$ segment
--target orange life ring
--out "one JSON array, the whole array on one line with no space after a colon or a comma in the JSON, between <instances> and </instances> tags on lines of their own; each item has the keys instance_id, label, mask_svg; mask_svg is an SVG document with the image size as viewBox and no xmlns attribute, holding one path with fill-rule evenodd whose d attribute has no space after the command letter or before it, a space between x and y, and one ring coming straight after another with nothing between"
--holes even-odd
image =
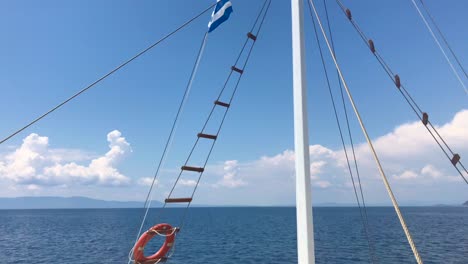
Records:
<instances>
[{"instance_id":1,"label":"orange life ring","mask_svg":"<svg viewBox=\"0 0 468 264\"><path fill-rule=\"evenodd\" d=\"M154 226L144 233L141 236L135 245L133 252L135 263L148 264L155 263L164 259L171 248L172 248L175 238L176 229L170 225L165 223L161 223ZM147 243L156 235L161 235L165 236L165 241L161 248L154 254L148 257L144 256L144 249Z\"/></svg>"}]
</instances>

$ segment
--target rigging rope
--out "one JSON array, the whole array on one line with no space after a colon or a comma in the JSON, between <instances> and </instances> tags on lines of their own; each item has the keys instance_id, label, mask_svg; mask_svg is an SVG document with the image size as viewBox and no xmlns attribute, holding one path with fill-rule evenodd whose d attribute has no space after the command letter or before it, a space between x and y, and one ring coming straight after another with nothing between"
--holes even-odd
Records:
<instances>
[{"instance_id":1,"label":"rigging rope","mask_svg":"<svg viewBox=\"0 0 468 264\"><path fill-rule=\"evenodd\" d=\"M180 26L157 41L131 58L126 61L115 68L89 85L59 104L40 116L33 120L23 127L17 130L13 133L6 137L0 141L0 145L7 141L18 134L34 124L44 118L64 105L88 90L96 85L128 64L153 48L185 27L211 9L216 3L211 5L184 23Z\"/></svg>"},{"instance_id":2,"label":"rigging rope","mask_svg":"<svg viewBox=\"0 0 468 264\"><path fill-rule=\"evenodd\" d=\"M428 15L430 19L434 25L439 34L451 53L455 59L457 63L462 70L466 78L468 78L468 75L465 69L458 58L448 42L445 36L437 24L435 20L427 8L423 0L420 0L421 3L424 9Z\"/></svg>"},{"instance_id":3,"label":"rigging rope","mask_svg":"<svg viewBox=\"0 0 468 264\"><path fill-rule=\"evenodd\" d=\"M368 144L377 165L385 186L390 197L393 205L406 236L412 250L415 258L418 264L423 264L422 260L419 254L403 217L400 211L399 207L380 162L371 140L369 136L359 113L347 84L341 71L341 69L332 50L327 36L325 32L320 18L318 14L313 0L310 0L315 16L321 29L322 33L327 45L329 51L334 62L335 66L338 71L341 80L348 96L352 106Z\"/></svg>"},{"instance_id":4,"label":"rigging rope","mask_svg":"<svg viewBox=\"0 0 468 264\"><path fill-rule=\"evenodd\" d=\"M458 81L461 85L465 91L465 92L468 96L468 90L465 85L460 76L447 55L444 49L437 38L437 37L429 24L416 3L414 0L411 0L419 15L429 31L430 34L431 32L432 37L442 53L444 55L445 59L450 66L455 77L457 77ZM442 37L445 43L456 60L458 64L467 78L468 78L468 77L465 70L450 46L442 33L427 9L426 8L423 3L424 8L429 15L431 19L433 24L436 26L437 30Z\"/></svg>"},{"instance_id":5,"label":"rigging rope","mask_svg":"<svg viewBox=\"0 0 468 264\"><path fill-rule=\"evenodd\" d=\"M263 25L267 13L271 4L271 0L265 0L265 1L253 25L233 66L219 94L217 99L210 112L204 124L200 134L202 134L210 121L218 102L222 96L233 73L241 69L241 72L232 92L225 111L218 129L214 136L217 138L223 125L229 109L237 90L244 71L251 55L254 46L259 33ZM188 209L195 194L206 166L208 162L215 144L216 143L216 139L214 139L203 165L203 169L200 173L190 197L187 205L181 218L180 224L178 229L180 230L184 225ZM173 186L166 199L162 208L165 208L171 196L181 177L183 172L191 157L199 142L200 137L197 138L178 176L175 181ZM241 68L237 68L236 66L239 62L242 55L250 39L254 40L243 63ZM137 238L137 242L140 234L145 223L149 208L149 205L146 209L140 228ZM257 25L260 18L261 18L258 29L254 35L251 34ZM129 253L129 264L132 260L133 254L133 248ZM204 44L202 44L197 61L199 61L200 55L203 50ZM147 202L153 188L151 187L147 197ZM157 172L153 180L153 186L157 176ZM194 74L192 71L192 76L189 85L191 84ZM205 34L205 40L207 35ZM170 142L169 138L167 142ZM158 171L160 166L158 165Z\"/></svg>"},{"instance_id":6,"label":"rigging rope","mask_svg":"<svg viewBox=\"0 0 468 264\"><path fill-rule=\"evenodd\" d=\"M333 108L335 118L339 132L342 145L347 163L347 165L353 187L356 200L359 210L361 219L363 226L365 236L368 244L370 261L372 263L376 262L373 250L373 247L370 238L367 215L367 210L364 215L365 206L361 183L359 180L359 185L361 192L362 197L362 201L364 209L362 208L355 182L349 159L348 155L348 151L345 143L341 126L339 119L337 110L334 98L332 91L323 53L318 34L315 21L313 15L312 7L310 1L307 1L308 3L311 18L313 25L315 37L317 43L320 56L326 80L327 85ZM349 124L348 125L348 131L350 131ZM328 20L328 11L327 13L327 22ZM356 163L356 157L354 157ZM330 34L331 36L331 29Z\"/></svg>"},{"instance_id":7,"label":"rigging rope","mask_svg":"<svg viewBox=\"0 0 468 264\"><path fill-rule=\"evenodd\" d=\"M391 69L380 54L375 48L373 41L366 36L354 19L351 14L351 11L344 6L340 0L336 0L341 9L358 33L361 38L371 51L377 60L394 84L395 84L399 91L413 111L424 125L427 130L448 159L457 171L464 181L468 184L468 179L457 166L458 164L468 176L468 171L462 163L458 154L454 153L446 142L439 133L432 123L428 118L427 113L423 112L405 87L400 81L399 76L394 74ZM426 120L424 117L426 114ZM456 159L458 155L458 160Z\"/></svg>"},{"instance_id":8,"label":"rigging rope","mask_svg":"<svg viewBox=\"0 0 468 264\"><path fill-rule=\"evenodd\" d=\"M337 77L339 85L339 88L341 96L343 108L346 120L347 129L354 161L354 165L356 172L360 189L360 193L364 210L365 219L368 227L369 228L369 225L367 209L364 197L359 168L355 151L353 139L351 130L345 101L344 92L338 70L336 70ZM327 0L323 0L324 7L326 16L327 25L331 43L332 51L336 58L335 48L328 11L327 4ZM374 244L375 243L371 243L373 255L372 256L374 261L378 261L377 257L375 254ZM369 237L371 235L370 230L369 231ZM372 242L372 238L371 241Z\"/></svg>"},{"instance_id":9,"label":"rigging rope","mask_svg":"<svg viewBox=\"0 0 468 264\"><path fill-rule=\"evenodd\" d=\"M193 81L195 77L201 60L208 37L207 31L204 36L191 72L189 80L187 84L181 101L176 115L173 122L169 135L164 148L163 153L160 159L149 190L146 197L144 205L145 210L140 227L138 233L136 237L135 244L136 244L140 236L145 222L151 205L152 199L152 192L154 188L155 183L159 175L160 170L163 166L168 153L172 145L174 135L177 129L179 117L182 112L192 87ZM129 258L130 260L132 257L133 251L131 251Z\"/></svg>"},{"instance_id":10,"label":"rigging rope","mask_svg":"<svg viewBox=\"0 0 468 264\"><path fill-rule=\"evenodd\" d=\"M258 21L258 17L262 17L257 30L254 36L258 37L271 4L271 0L265 0L263 7L259 13L252 30L254 29ZM203 175L204 171L200 173L193 191L190 197L190 201L187 205L181 220L180 228L182 229L184 225L187 213L200 182L201 178ZM243 75L241 72L235 84L232 92L230 96L227 104L230 106L232 103ZM244 71L250 58L253 49L255 45L256 41L253 41L249 49L241 68L237 68ZM231 70L226 81L217 98L216 101L220 100L230 79L234 71L235 71L232 67ZM231 107L226 107L225 111L215 135L218 136L221 130L225 120L230 108ZM239 62L242 55L243 54L249 40L249 36L248 36L239 54L233 67L235 67ZM214 104L211 111L208 116L202 128L201 133L203 133L208 124L217 105ZM212 144L205 160L202 168L205 168L208 162L211 155L216 142L216 140L213 140ZM168 196L170 198L183 173L183 170L181 170ZM194 150L198 144L200 138L197 138L191 151L188 158L186 160L184 166L187 165ZM165 202L163 209L167 204Z\"/></svg>"}]
</instances>

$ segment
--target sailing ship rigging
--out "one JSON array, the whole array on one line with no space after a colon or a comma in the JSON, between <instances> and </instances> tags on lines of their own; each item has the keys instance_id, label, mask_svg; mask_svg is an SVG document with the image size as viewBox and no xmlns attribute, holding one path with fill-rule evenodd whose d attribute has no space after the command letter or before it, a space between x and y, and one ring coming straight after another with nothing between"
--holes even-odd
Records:
<instances>
[{"instance_id":1,"label":"sailing ship rigging","mask_svg":"<svg viewBox=\"0 0 468 264\"><path fill-rule=\"evenodd\" d=\"M145 200L143 218L133 247L129 253L129 263L144 264L164 262L170 259L178 236L183 230L188 209L192 202L224 123L231 107L241 80L257 41L261 41L261 31L271 5L272 0L264 0L251 28L246 31L245 40L236 59L230 69L224 85L220 89L218 96L214 98L212 108L200 130L192 147L180 169L164 202L163 209L169 204L183 204L185 209L178 223L158 223L146 231L142 232L147 220L148 213L151 207L152 196L158 176L166 158L166 152L171 147L174 132L189 94L207 43L209 33L226 21L232 11L232 3L226 0L219 0L214 3L165 36L67 99L1 140L1 145L95 86L102 81L160 44L194 21L213 9L212 18L207 31L204 35L183 96L181 100L155 174ZM345 98L347 96L372 153L387 191L417 263L423 262L404 219L380 161L372 143L337 58L333 41L333 36L328 15L326 0L324 2L326 18L322 19L313 0L306 0L309 8L309 13L313 24L315 36L340 135L355 196L369 249L369 262L378 264L378 258L375 254L361 180L351 132ZM295 128L296 182L296 192L298 249L298 263L303 264L315 263L311 197L307 110L304 50L305 46L303 24L305 14L303 0L292 0L293 79L294 93ZM440 134L436 126L431 122L429 113L423 110L410 93L403 79L393 71L379 50L378 42L366 36L351 11L340 0L336 0L337 5L395 86L396 90L406 102L463 180L468 184L468 172L461 158ZM324 58L327 51L333 60L341 93L341 100L346 118L346 124L342 125L339 120L337 112L337 102L332 93L330 81L331 75L327 70ZM192 192L185 196L178 196L177 189L179 182L187 175L196 175ZM145 246L154 236L162 236L166 239L160 250L151 256L145 256L144 251ZM208 151L204 156L202 165L191 164L194 151L202 144L208 144ZM452 56L456 59L456 64L467 78L465 69L429 12L430 19L448 47ZM446 54L427 21L424 20L458 80L467 93L463 80ZM344 138L344 126L349 137L351 150L347 150ZM222 111L221 121L212 119L214 111ZM425 19L414 0L412 1L422 18ZM215 127L214 131L207 131L208 124ZM320 32L324 41L323 47L320 40ZM419 0L427 12L424 2Z\"/></svg>"}]
</instances>

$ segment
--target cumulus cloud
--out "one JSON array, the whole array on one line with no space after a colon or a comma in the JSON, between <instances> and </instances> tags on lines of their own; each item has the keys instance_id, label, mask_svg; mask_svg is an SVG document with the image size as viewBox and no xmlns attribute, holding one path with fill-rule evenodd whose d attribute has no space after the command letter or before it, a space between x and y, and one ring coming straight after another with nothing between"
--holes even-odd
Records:
<instances>
[{"instance_id":1,"label":"cumulus cloud","mask_svg":"<svg viewBox=\"0 0 468 264\"><path fill-rule=\"evenodd\" d=\"M373 139L374 145L392 187L401 195L401 199L416 199L412 197L406 197L409 193L401 191L408 186L415 186L421 184L428 188L432 186L442 193L441 186L453 186L461 183L461 177L456 172L419 120L397 126L391 132ZM217 188L234 189L243 185L243 188L235 194L242 192L244 197L254 201L265 195L265 199L279 199L273 194L284 193L286 189L292 192L289 196L279 195L283 199L293 201L295 157L294 150L286 150L278 154L261 157L257 160L242 162L235 160L228 160L218 167L214 166L208 169L218 178L213 186ZM326 193L321 196L332 200L340 196L345 197L347 202L352 202L353 196L352 185L343 149L334 150L321 145L311 145L309 149L310 157L311 186L317 190L326 189ZM374 198L378 198L380 202L387 197L382 181L374 160L366 142L355 145L361 180L365 192ZM445 124L436 127L445 140L452 146L453 150L462 154L468 152L468 110L463 110L454 115L454 118ZM350 160L355 182L358 185L353 160ZM322 192L315 192L314 196L320 196Z\"/></svg>"},{"instance_id":2,"label":"cumulus cloud","mask_svg":"<svg viewBox=\"0 0 468 264\"><path fill-rule=\"evenodd\" d=\"M431 182L435 183L443 181L448 182L461 182L461 176L454 176L447 174L443 173L433 165L428 165L423 166L419 173L412 170L407 170L399 175L393 175L394 180L404 180L402 181L415 180L414 183L424 183L426 184Z\"/></svg>"},{"instance_id":3,"label":"cumulus cloud","mask_svg":"<svg viewBox=\"0 0 468 264\"><path fill-rule=\"evenodd\" d=\"M178 183L182 185L183 186L193 187L196 186L197 182L198 181L192 180L180 179Z\"/></svg>"},{"instance_id":4,"label":"cumulus cloud","mask_svg":"<svg viewBox=\"0 0 468 264\"><path fill-rule=\"evenodd\" d=\"M413 171L409 170L405 171L402 174L398 175L394 175L393 178L395 178L397 180L405 180L414 179L418 177L418 174Z\"/></svg>"},{"instance_id":5,"label":"cumulus cloud","mask_svg":"<svg viewBox=\"0 0 468 264\"><path fill-rule=\"evenodd\" d=\"M398 180L414 180L414 182L418 182L422 179L434 181L455 181L453 175L457 173L420 121L416 121L398 126L391 132L378 138L374 139L374 145L385 169L391 173ZM468 110L463 110L455 114L454 118L449 122L440 126L434 125L440 134L451 147L453 151L461 153L467 153L468 149ZM360 144L356 149L357 155L361 162L364 161L366 167L375 166L367 144ZM461 180L460 175L457 179Z\"/></svg>"},{"instance_id":6,"label":"cumulus cloud","mask_svg":"<svg viewBox=\"0 0 468 264\"><path fill-rule=\"evenodd\" d=\"M328 181L318 180L320 181L316 181L316 182L312 184L320 188L327 188L331 186L331 183Z\"/></svg>"},{"instance_id":7,"label":"cumulus cloud","mask_svg":"<svg viewBox=\"0 0 468 264\"><path fill-rule=\"evenodd\" d=\"M102 156L91 159L87 165L83 165L76 163L86 159L87 155L77 150L53 149L49 147L49 138L33 133L27 136L23 141L22 145L11 153L7 153L0 161L0 178L6 179L12 181L17 184L31 186L35 189L45 185L88 185L92 184L103 185L110 185L115 186L128 184L131 180L119 172L116 166L131 150L130 144L124 138L119 131L115 130L107 134L107 140L109 144L109 151ZM78 160L70 161L74 156Z\"/></svg>"},{"instance_id":8,"label":"cumulus cloud","mask_svg":"<svg viewBox=\"0 0 468 264\"><path fill-rule=\"evenodd\" d=\"M33 184L28 185L26 186L27 190L32 191L36 191L41 189L41 187L37 185Z\"/></svg>"},{"instance_id":9,"label":"cumulus cloud","mask_svg":"<svg viewBox=\"0 0 468 264\"><path fill-rule=\"evenodd\" d=\"M248 184L243 179L238 177L238 173L240 169L238 165L238 161L236 160L229 160L224 162L223 171L224 171L223 178L214 185L216 187L221 186L230 188L234 188L244 186Z\"/></svg>"},{"instance_id":10,"label":"cumulus cloud","mask_svg":"<svg viewBox=\"0 0 468 264\"><path fill-rule=\"evenodd\" d=\"M375 147L381 156L391 159L396 159L409 158L413 160L423 157L424 159L429 154L438 148L435 142L420 121L416 121L398 126L391 132L374 140ZM441 126L434 125L439 133L443 136L447 143L459 151L468 149L468 110L463 110L455 114L454 118L449 122ZM358 149L359 155L370 155L366 144L361 144ZM436 154L441 153L439 149Z\"/></svg>"},{"instance_id":11,"label":"cumulus cloud","mask_svg":"<svg viewBox=\"0 0 468 264\"><path fill-rule=\"evenodd\" d=\"M246 186L252 183L252 188L257 188L259 184L268 185L273 182L281 184L278 186L290 185L294 184L295 158L294 150L286 150L281 153L273 156L264 156L257 160L245 163L241 163L236 160L229 160L224 162L222 168L211 168L215 170L222 170L218 174L223 176L213 187L219 187L234 188ZM324 175L328 175L329 171L324 170L327 164L337 164L336 159L337 155L331 150L325 147L318 145L312 145L309 149L312 161L310 165L311 177L314 181L313 186L320 188L327 188L332 185L330 181L320 178Z\"/></svg>"},{"instance_id":12,"label":"cumulus cloud","mask_svg":"<svg viewBox=\"0 0 468 264\"><path fill-rule=\"evenodd\" d=\"M426 175L430 177L435 179L439 178L443 176L442 172L441 172L436 168L432 165L426 165L421 169L421 173L422 175Z\"/></svg>"},{"instance_id":13,"label":"cumulus cloud","mask_svg":"<svg viewBox=\"0 0 468 264\"><path fill-rule=\"evenodd\" d=\"M21 146L11 149L0 155L0 180L16 183L4 188L12 195L21 192L40 192L51 191L53 185L59 195L66 195L73 189L75 195L91 195L100 191L109 197L115 197L111 189L100 188L104 185L125 185L131 180L118 170L119 163L131 150L130 145L118 131L112 131L107 137L109 150L101 155L92 154L77 150L58 149L49 147L49 138L33 134L25 138ZM399 125L389 132L373 138L375 147L398 201L430 200L439 202L462 201L466 200L466 186L419 120ZM290 205L294 204L295 177L294 179L295 157L293 150L286 150L246 161L236 160L237 156L207 167L197 195L197 203L208 204L238 204ZM333 149L317 144L309 146L311 179L314 202L336 202L353 203L354 195L344 153L342 148ZM366 143L362 142L355 145L361 179L366 200L370 203L388 203L388 197L373 158ZM460 154L462 163L468 156L468 110L462 110L454 115L452 120L436 126L441 134L454 151ZM136 179L135 186L131 185L119 192L117 199L140 199L141 186L151 185L152 177ZM157 199L163 199L168 196L164 191L174 183L173 172L179 172L178 168L167 172L168 177L161 177L159 186L166 186L156 191ZM182 191L186 191L196 183L191 178L179 181ZM77 185L83 186L80 190Z\"/></svg>"},{"instance_id":14,"label":"cumulus cloud","mask_svg":"<svg viewBox=\"0 0 468 264\"><path fill-rule=\"evenodd\" d=\"M312 162L310 165L310 173L312 178L316 178L316 174L317 175L323 172L323 168L327 163L326 161L320 160L321 161Z\"/></svg>"},{"instance_id":15,"label":"cumulus cloud","mask_svg":"<svg viewBox=\"0 0 468 264\"><path fill-rule=\"evenodd\" d=\"M153 178L149 177L145 177L141 178L137 180L137 184L144 186L151 186L152 182L153 182ZM154 184L157 185L158 183L158 179L157 181L156 179Z\"/></svg>"}]
</instances>

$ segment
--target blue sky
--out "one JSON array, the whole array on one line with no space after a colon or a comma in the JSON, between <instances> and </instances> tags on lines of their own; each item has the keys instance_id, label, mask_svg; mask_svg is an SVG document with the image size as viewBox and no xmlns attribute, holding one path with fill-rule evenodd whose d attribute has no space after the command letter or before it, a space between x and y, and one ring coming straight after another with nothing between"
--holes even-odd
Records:
<instances>
[{"instance_id":1,"label":"blue sky","mask_svg":"<svg viewBox=\"0 0 468 264\"><path fill-rule=\"evenodd\" d=\"M39 195L84 195L97 198L124 200L142 200L148 188L144 179L153 175L199 46L210 17L208 13L188 27L74 101L0 147L0 169L19 159L21 166L34 170L20 176L3 169L0 181L4 187L0 196ZM152 43L213 2L208 0L192 1L25 1L0 1L0 31L4 40L0 44L0 86L2 90L0 109L0 136L5 136L96 79ZM289 1L273 0L271 9L240 85L240 89L217 144L197 197L200 203L229 204L292 204L294 200L290 150L293 146L290 10ZM468 152L467 123L467 96L451 71L409 0L393 1L344 1L366 34L374 40L377 48L435 124L444 126L448 143L463 156ZM372 138L383 140L403 129L402 137L413 132L425 139L427 133L420 129L403 126L416 122L415 116L334 2L330 1L329 7L338 59ZM155 198L163 197L211 107L213 101L229 70L263 1L234 1L234 12L229 20L209 36L207 47L167 163ZM352 191L347 184L347 174L338 164L341 147L311 25L310 16L306 8L305 23L307 60L310 142L318 152L311 159L317 169L313 197L319 202L353 202ZM455 180L432 181L425 177L430 167L433 175L456 176L455 171L437 148L424 141L424 147L414 157L404 144L389 146L401 151L400 160L390 154L385 142L376 146L388 159L382 161L401 201L442 202L456 203L468 199L465 184ZM464 65L468 62L466 19L467 2L460 0L447 2L427 0L427 4ZM365 154L362 155L363 166L369 166L366 195L371 203L387 203L388 199ZM45 182L41 180L46 168L69 168L70 162L86 170L69 174L69 178ZM100 168L126 178L118 187L95 180L102 171L90 168L93 159L108 164ZM352 117L352 130L358 144L365 143L357 124ZM125 153L113 157L112 146L120 147ZM30 138L31 150L23 142L32 132L40 136ZM334 73L329 55L325 52L330 72ZM80 175L88 178L84 181L73 181ZM318 1L318 6L323 16L323 1ZM434 192L434 197L427 197L426 192ZM333 74L332 83L336 89L336 79ZM47 145L41 138L48 137Z\"/></svg>"}]
</instances>

